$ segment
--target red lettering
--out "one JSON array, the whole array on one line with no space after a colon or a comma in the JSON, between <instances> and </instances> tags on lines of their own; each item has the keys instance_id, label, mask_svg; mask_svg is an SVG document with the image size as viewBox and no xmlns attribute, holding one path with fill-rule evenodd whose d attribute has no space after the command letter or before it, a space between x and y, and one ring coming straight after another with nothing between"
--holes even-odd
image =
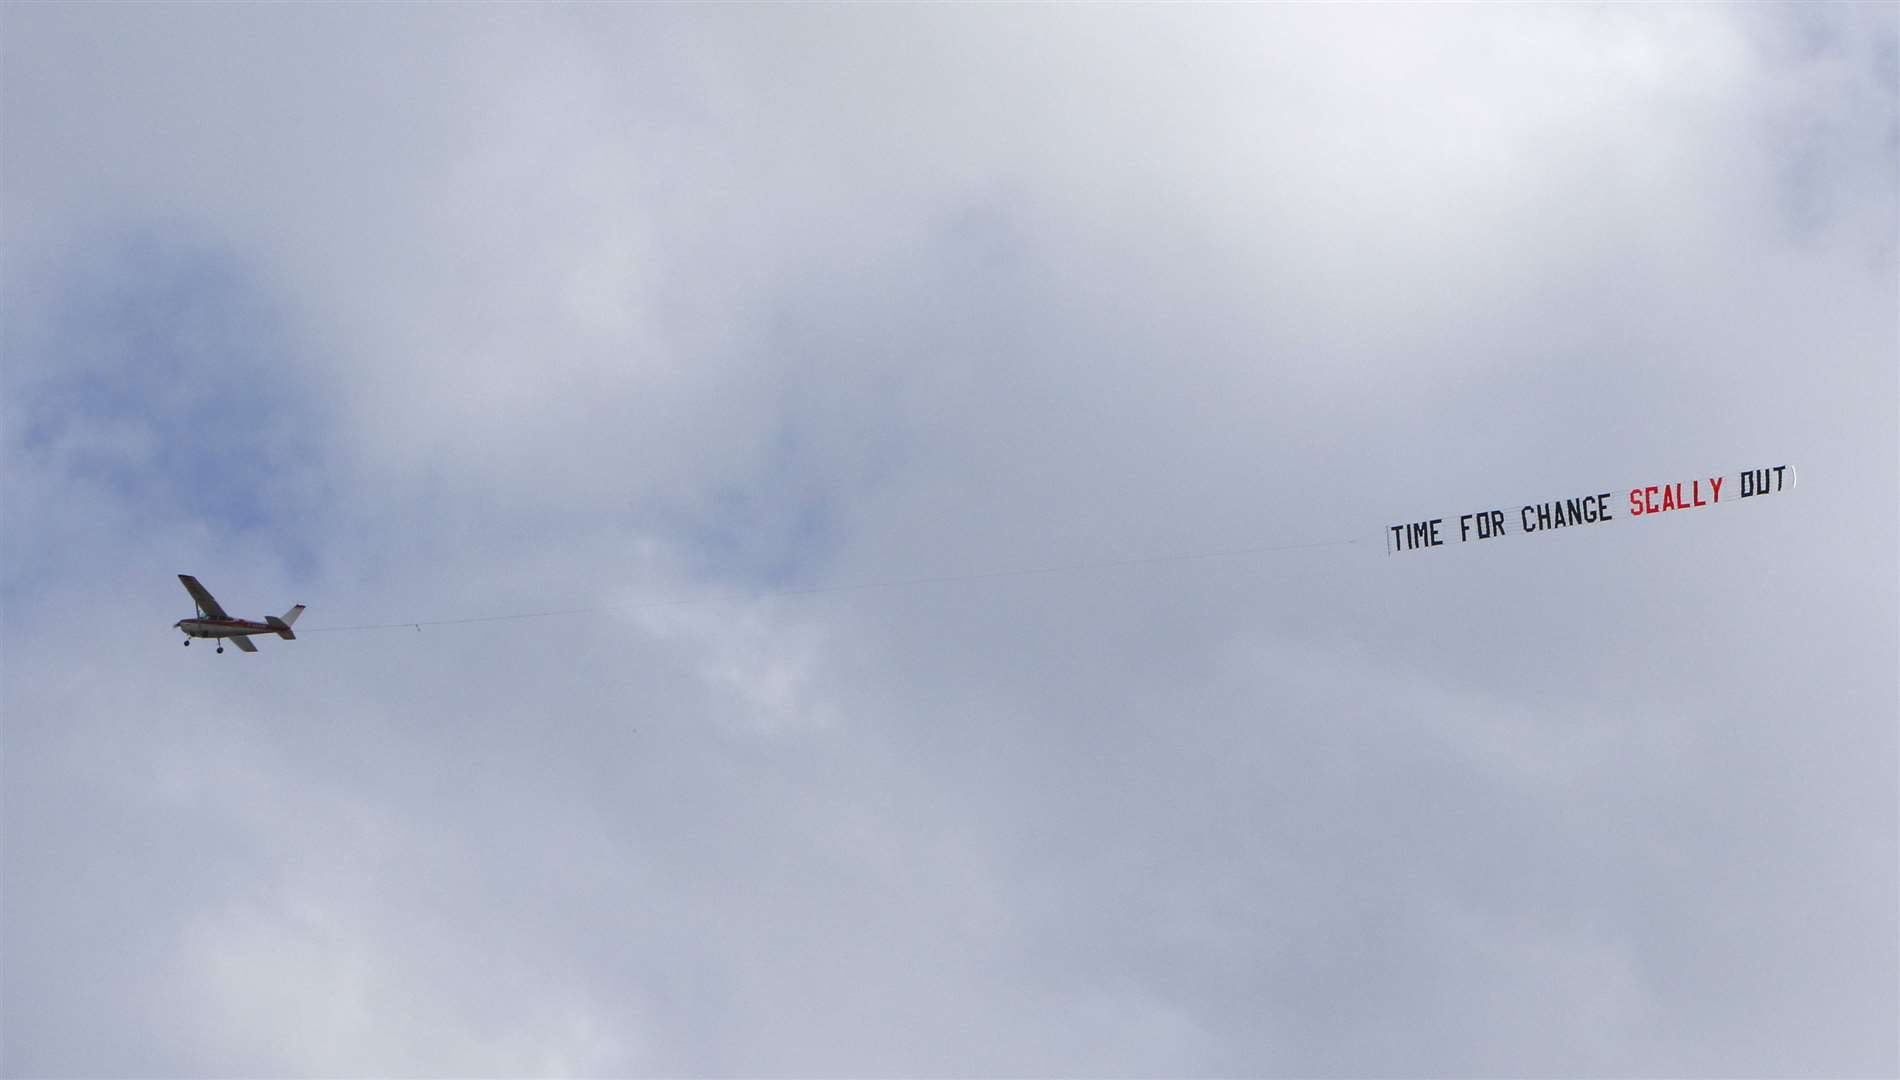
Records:
<instances>
[{"instance_id":1,"label":"red lettering","mask_svg":"<svg viewBox=\"0 0 1900 1080\"><path fill-rule=\"evenodd\" d=\"M1644 512L1643 504L1641 498L1641 489L1630 489L1629 496L1630 512L1631 516L1641 516Z\"/></svg>"},{"instance_id":2,"label":"red lettering","mask_svg":"<svg viewBox=\"0 0 1900 1080\"><path fill-rule=\"evenodd\" d=\"M1695 507L1701 507L1707 504L1701 497L1699 488L1700 480L1692 481L1692 493Z\"/></svg>"},{"instance_id":3,"label":"red lettering","mask_svg":"<svg viewBox=\"0 0 1900 1080\"><path fill-rule=\"evenodd\" d=\"M1661 508L1659 508L1655 501L1655 496L1659 489L1657 486L1650 486L1644 489L1646 512L1652 514L1659 512Z\"/></svg>"},{"instance_id":4,"label":"red lettering","mask_svg":"<svg viewBox=\"0 0 1900 1080\"><path fill-rule=\"evenodd\" d=\"M1712 494L1711 501L1719 504L1721 486L1724 480L1722 477L1711 477Z\"/></svg>"},{"instance_id":5,"label":"red lettering","mask_svg":"<svg viewBox=\"0 0 1900 1080\"><path fill-rule=\"evenodd\" d=\"M1661 486L1662 497L1660 509L1665 512L1674 510L1678 505L1674 496L1674 488L1671 484Z\"/></svg>"}]
</instances>

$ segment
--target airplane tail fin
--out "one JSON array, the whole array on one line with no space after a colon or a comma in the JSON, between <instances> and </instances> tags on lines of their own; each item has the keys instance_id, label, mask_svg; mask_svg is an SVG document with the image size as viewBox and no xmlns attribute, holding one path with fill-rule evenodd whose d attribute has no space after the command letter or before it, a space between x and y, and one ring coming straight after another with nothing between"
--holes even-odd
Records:
<instances>
[{"instance_id":1,"label":"airplane tail fin","mask_svg":"<svg viewBox=\"0 0 1900 1080\"><path fill-rule=\"evenodd\" d=\"M291 627L305 609L305 605L297 604L286 612L283 617L267 616L265 621L281 638L294 641L295 637Z\"/></svg>"}]
</instances>

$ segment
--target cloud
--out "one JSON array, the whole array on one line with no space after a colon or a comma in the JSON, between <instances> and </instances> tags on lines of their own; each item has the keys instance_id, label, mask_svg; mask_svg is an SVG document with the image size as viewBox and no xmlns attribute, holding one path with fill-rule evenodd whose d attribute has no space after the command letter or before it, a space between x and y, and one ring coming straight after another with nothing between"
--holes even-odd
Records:
<instances>
[{"instance_id":1,"label":"cloud","mask_svg":"<svg viewBox=\"0 0 1900 1080\"><path fill-rule=\"evenodd\" d=\"M14 9L4 13L6 406L4 1070L26 1074L1867 1074L1893 1071L1895 644L1894 20L1872 9L810 8ZM1789 499L1395 559L1378 552L1378 529L1424 512L1505 505L1787 461L1803 475ZM183 569L241 615L311 604L298 641L222 658L172 644ZM795 598L776 590L1357 537L1360 545ZM438 627L433 621L574 608L586 615Z\"/></svg>"}]
</instances>

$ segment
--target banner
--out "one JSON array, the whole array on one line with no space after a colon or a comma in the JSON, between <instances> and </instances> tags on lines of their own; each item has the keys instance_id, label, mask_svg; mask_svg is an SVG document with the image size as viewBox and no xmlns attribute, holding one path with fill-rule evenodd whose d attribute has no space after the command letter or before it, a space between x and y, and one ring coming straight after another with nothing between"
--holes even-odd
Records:
<instances>
[{"instance_id":1,"label":"banner","mask_svg":"<svg viewBox=\"0 0 1900 1080\"><path fill-rule=\"evenodd\" d=\"M1462 513L1388 526L1385 535L1389 554L1491 540L1505 536L1569 528L1602 526L1624 518L1640 519L1666 513L1724 505L1746 499L1781 493L1794 487L1797 475L1793 466L1779 465L1727 475L1632 486L1565 498Z\"/></svg>"}]
</instances>

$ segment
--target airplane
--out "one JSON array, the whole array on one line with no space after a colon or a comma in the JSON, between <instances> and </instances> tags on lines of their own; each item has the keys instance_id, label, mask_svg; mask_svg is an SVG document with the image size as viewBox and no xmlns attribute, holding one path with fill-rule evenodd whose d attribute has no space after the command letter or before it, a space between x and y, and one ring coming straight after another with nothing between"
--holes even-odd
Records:
<instances>
[{"instance_id":1,"label":"airplane","mask_svg":"<svg viewBox=\"0 0 1900 1080\"><path fill-rule=\"evenodd\" d=\"M189 646L192 638L231 639L233 644L243 652L254 653L258 650L248 637L258 634L275 634L287 640L296 639L291 627L305 609L303 604L296 604L281 617L267 615L263 623L231 618L209 592L192 575L180 574L179 579L195 601L197 612L195 617L174 623L175 627L187 635L184 645ZM224 649L221 639L216 652L222 653Z\"/></svg>"}]
</instances>

